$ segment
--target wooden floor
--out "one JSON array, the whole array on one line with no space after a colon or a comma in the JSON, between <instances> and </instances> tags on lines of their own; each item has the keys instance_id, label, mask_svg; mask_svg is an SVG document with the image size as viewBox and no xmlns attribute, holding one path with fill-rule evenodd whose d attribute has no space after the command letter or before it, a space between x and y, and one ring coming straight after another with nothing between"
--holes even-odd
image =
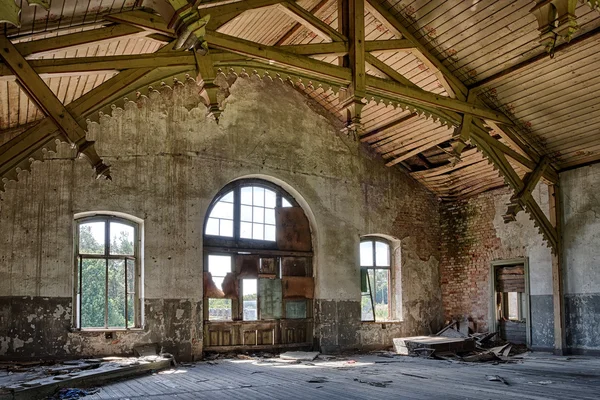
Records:
<instances>
[{"instance_id":1,"label":"wooden floor","mask_svg":"<svg viewBox=\"0 0 600 400\"><path fill-rule=\"evenodd\" d=\"M369 355L294 364L277 359L255 360L230 359L217 361L213 366L205 361L103 386L100 392L85 399L284 399L288 400L299 399L439 399L600 399L600 358L584 357L558 357L537 353L530 353L517 363L497 365L453 362L407 357L387 358ZM509 384L487 380L486 375L498 375Z\"/></svg>"}]
</instances>

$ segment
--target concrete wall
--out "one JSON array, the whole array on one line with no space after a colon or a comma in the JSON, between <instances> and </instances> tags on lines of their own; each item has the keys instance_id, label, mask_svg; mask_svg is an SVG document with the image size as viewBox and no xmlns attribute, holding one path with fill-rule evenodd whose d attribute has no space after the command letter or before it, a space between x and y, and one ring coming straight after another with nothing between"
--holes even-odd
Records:
<instances>
[{"instance_id":1,"label":"concrete wall","mask_svg":"<svg viewBox=\"0 0 600 400\"><path fill-rule=\"evenodd\" d=\"M551 253L527 213L519 212L516 221L505 224L502 218L511 195L509 189L497 189L466 200L442 205L441 210L442 243L441 276L442 291L445 314L448 319L461 319L465 317L473 319L480 331L487 331L490 314L490 270L492 261L526 258L528 260L530 281L531 341L533 348L546 349L553 347L552 268ZM548 212L548 199L547 186L540 184L533 192L543 211Z\"/></svg>"},{"instance_id":2,"label":"concrete wall","mask_svg":"<svg viewBox=\"0 0 600 400\"><path fill-rule=\"evenodd\" d=\"M32 173L22 172L18 182L9 182L0 205L0 357L67 356L129 353L135 343L158 342L181 359L202 353L202 232L205 213L215 194L230 181L255 174L287 184L314 219L316 294L316 336L322 348L330 350L367 345L391 345L391 336L429 333L441 324L441 297L439 289L439 217L437 200L402 171L385 167L383 162L358 143L340 133L339 121L330 120L322 109L286 84L249 79L237 79L219 123L207 117L194 83L164 88L101 117L89 126L89 137L96 140L97 151L111 166L112 181L94 179L92 170L84 160L74 160L71 149L63 145L43 163L35 162ZM105 210L123 212L145 220L145 304L146 328L138 332L117 332L110 340L102 333L84 333L71 330L73 283L73 215L80 212ZM391 324L361 324L360 319L359 237L376 232L401 239L403 321Z\"/></svg>"},{"instance_id":3,"label":"concrete wall","mask_svg":"<svg viewBox=\"0 0 600 400\"><path fill-rule=\"evenodd\" d=\"M441 209L442 243L441 271L443 299L446 318L471 317L477 322L480 330L486 330L489 316L489 270L491 261L526 257L529 261L532 347L540 349L552 349L554 344L552 280L551 269L551 253L525 212L519 213L516 222L504 224L501 217L504 212L511 193L508 189L500 189L479 195L466 201L443 205ZM574 353L598 352L600 348L600 246L600 169L600 163L565 172L560 174L562 200L564 205L563 222L566 335L567 347ZM548 212L547 186L539 184L534 194L544 212Z\"/></svg>"},{"instance_id":4,"label":"concrete wall","mask_svg":"<svg viewBox=\"0 0 600 400\"><path fill-rule=\"evenodd\" d=\"M568 345L579 350L600 353L600 163L562 173L560 177L562 184L562 196L564 212L563 222L565 277L565 298L566 338Z\"/></svg>"}]
</instances>

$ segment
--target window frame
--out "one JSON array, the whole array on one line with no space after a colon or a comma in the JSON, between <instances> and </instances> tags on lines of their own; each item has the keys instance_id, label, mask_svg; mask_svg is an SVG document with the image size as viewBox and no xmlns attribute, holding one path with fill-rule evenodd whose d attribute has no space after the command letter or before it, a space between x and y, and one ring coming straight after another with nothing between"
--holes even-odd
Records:
<instances>
[{"instance_id":1,"label":"window frame","mask_svg":"<svg viewBox=\"0 0 600 400\"><path fill-rule=\"evenodd\" d=\"M94 214L85 213L86 215L74 218L74 285L75 309L73 315L74 329L84 332L89 331L126 331L143 329L143 306L142 302L143 278L141 254L142 223L121 215L107 214L102 213ZM105 291L104 295L105 303L104 309L105 319L103 327L82 327L82 313L81 309L82 303L81 293L83 280L81 270L84 259L96 259L105 260ZM108 325L108 270L109 260L124 260L125 277L125 299L128 295L128 263L132 261L135 279L134 286L134 326L128 326L128 308L127 299L125 303L125 327L112 327ZM98 254L80 253L79 247L80 243L80 226L87 223L104 222L104 253ZM133 228L133 255L110 254L110 223L119 223Z\"/></svg>"},{"instance_id":2,"label":"window frame","mask_svg":"<svg viewBox=\"0 0 600 400\"><path fill-rule=\"evenodd\" d=\"M365 236L360 238L359 249L359 260L361 280L361 322L366 322L385 323L394 321L392 314L393 309L392 305L394 296L393 297L394 261L392 254L392 246L389 240L378 236ZM387 271L388 275L387 301L388 311L388 318L384 320L377 320L375 310L375 302L371 288L377 284L376 279L372 286L371 286L370 282L369 271L373 270L373 275L375 278L378 270ZM378 266L377 261L376 246L378 242L387 245L389 265L387 266ZM366 243L369 242L372 244L372 266L363 266L360 251L362 243ZM363 319L362 310L362 301L363 297L370 297L373 317L373 319ZM368 292L362 292L362 284L363 276L365 274L366 284L369 289Z\"/></svg>"},{"instance_id":3,"label":"window frame","mask_svg":"<svg viewBox=\"0 0 600 400\"><path fill-rule=\"evenodd\" d=\"M292 196L277 185L265 180L253 178L234 181L223 187L213 199L206 212L202 231L204 246L215 248L219 247L224 248L277 250L277 241L270 241L258 239L241 238L241 187L261 187L275 192L276 196L276 202L275 209L282 207L282 198L285 198L292 207L301 207ZM210 216L216 204L226 195L233 190L233 237L229 237L207 234L206 229Z\"/></svg>"}]
</instances>

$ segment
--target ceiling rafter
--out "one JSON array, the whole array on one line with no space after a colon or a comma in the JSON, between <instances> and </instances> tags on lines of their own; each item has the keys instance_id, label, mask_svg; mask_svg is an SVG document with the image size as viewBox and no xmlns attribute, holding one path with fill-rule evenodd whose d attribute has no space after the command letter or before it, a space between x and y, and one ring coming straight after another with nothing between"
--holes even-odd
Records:
<instances>
[{"instance_id":1,"label":"ceiling rafter","mask_svg":"<svg viewBox=\"0 0 600 400\"><path fill-rule=\"evenodd\" d=\"M0 35L0 56L4 59L4 63L12 70L16 77L21 88L26 92L28 96L47 116L62 133L62 138L74 145L78 146L80 152L88 159L98 176L104 175L109 177L108 172L109 168L98 155L93 147L93 143L86 140L85 131L84 127L80 125L62 103L34 70L6 36Z\"/></svg>"}]
</instances>

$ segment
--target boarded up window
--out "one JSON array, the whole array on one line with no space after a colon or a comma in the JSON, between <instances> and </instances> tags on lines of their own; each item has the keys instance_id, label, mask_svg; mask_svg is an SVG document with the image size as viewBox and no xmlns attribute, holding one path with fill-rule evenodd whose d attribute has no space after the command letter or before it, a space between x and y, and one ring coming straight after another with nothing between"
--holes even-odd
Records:
<instances>
[{"instance_id":1,"label":"boarded up window","mask_svg":"<svg viewBox=\"0 0 600 400\"><path fill-rule=\"evenodd\" d=\"M517 266L510 266L500 267L496 268L496 292L519 292L521 293L525 292L525 284L524 267L521 265Z\"/></svg>"},{"instance_id":2,"label":"boarded up window","mask_svg":"<svg viewBox=\"0 0 600 400\"><path fill-rule=\"evenodd\" d=\"M311 251L311 235L309 223L301 207L297 207L276 208L277 234L277 245L280 250L299 251Z\"/></svg>"}]
</instances>

